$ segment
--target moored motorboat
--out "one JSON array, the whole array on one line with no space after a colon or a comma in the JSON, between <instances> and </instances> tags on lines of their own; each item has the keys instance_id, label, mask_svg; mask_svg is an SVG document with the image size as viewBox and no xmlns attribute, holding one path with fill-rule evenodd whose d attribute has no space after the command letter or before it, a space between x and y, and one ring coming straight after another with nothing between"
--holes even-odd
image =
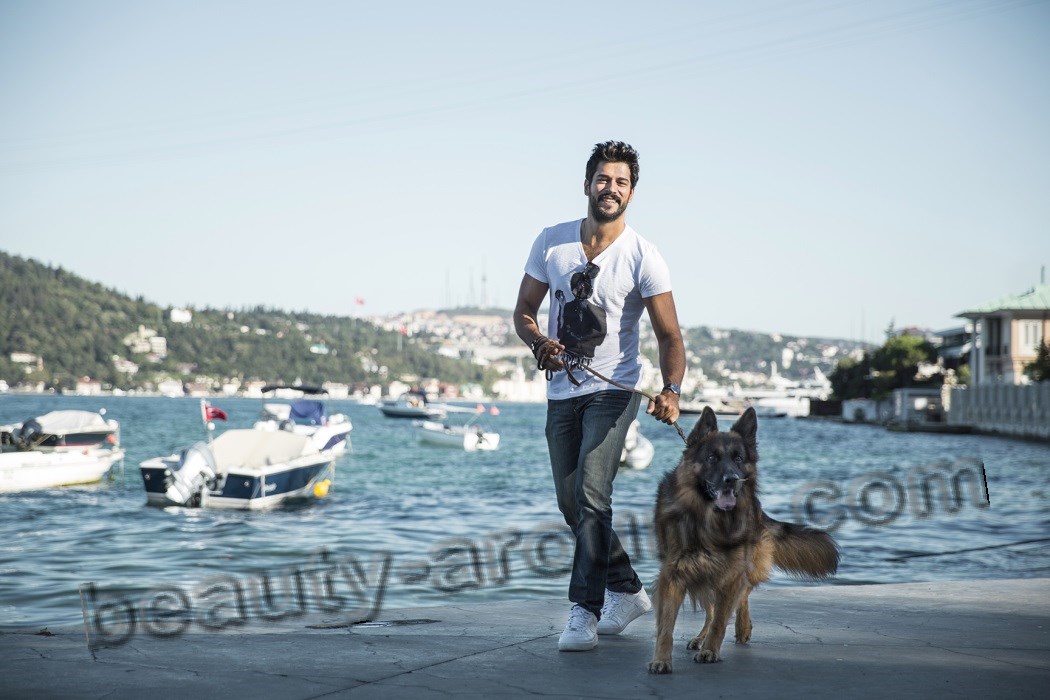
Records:
<instances>
[{"instance_id":1,"label":"moored motorboat","mask_svg":"<svg viewBox=\"0 0 1050 700\"><path fill-rule=\"evenodd\" d=\"M788 416L788 412L780 410L774 406L769 405L765 405L761 404L750 405L754 408L757 417L765 419L776 418L783 418Z\"/></svg>"},{"instance_id":2,"label":"moored motorboat","mask_svg":"<svg viewBox=\"0 0 1050 700\"><path fill-rule=\"evenodd\" d=\"M652 443L640 431L640 424L638 420L634 420L629 427L620 461L621 466L639 470L647 468L651 463L654 457L655 449Z\"/></svg>"},{"instance_id":3,"label":"moored motorboat","mask_svg":"<svg viewBox=\"0 0 1050 700\"><path fill-rule=\"evenodd\" d=\"M178 453L145 461L139 466L150 505L252 509L271 507L291 498L319 498L327 495L332 482L337 454L331 449L319 450L311 436L285 431L269 431L253 429L229 429L210 442L199 442Z\"/></svg>"},{"instance_id":4,"label":"moored motorboat","mask_svg":"<svg viewBox=\"0 0 1050 700\"><path fill-rule=\"evenodd\" d=\"M341 413L329 414L327 404L320 399L304 397L326 395L327 391L323 388L303 386L293 386L274 384L263 387L264 402L260 419L254 425L255 429L270 432L281 430L310 437L319 450L330 450L338 456L350 448L349 434L352 429L352 423L346 415ZM298 393L303 397L280 403L268 400L272 396L278 396L284 392Z\"/></svg>"},{"instance_id":5,"label":"moored motorboat","mask_svg":"<svg viewBox=\"0 0 1050 700\"><path fill-rule=\"evenodd\" d=\"M289 423L288 429L271 428L231 429L212 439L213 419L227 420L226 412L201 400L201 415L209 437L208 442L198 442L177 453L144 461L140 467L148 505L253 509L271 507L289 499L321 498L327 495L333 481L335 461L347 449L345 436L350 430L348 421L335 433L325 432L326 425L316 425L313 431L296 431L296 423Z\"/></svg>"},{"instance_id":6,"label":"moored motorboat","mask_svg":"<svg viewBox=\"0 0 1050 700\"><path fill-rule=\"evenodd\" d=\"M744 400L731 401L719 399L711 402L681 402L679 409L681 415L698 415L702 413L705 407L710 407L718 418L739 418L748 407L754 408L758 417L763 418L780 418L787 417L787 413L774 407L760 404L754 404L750 401Z\"/></svg>"},{"instance_id":7,"label":"moored motorboat","mask_svg":"<svg viewBox=\"0 0 1050 700\"><path fill-rule=\"evenodd\" d=\"M105 419L100 413L78 410L61 410L52 412L18 423L0 427L0 492L12 492L98 482L108 473L115 463L123 459L124 452L120 445L119 423L112 419Z\"/></svg>"},{"instance_id":8,"label":"moored motorboat","mask_svg":"<svg viewBox=\"0 0 1050 700\"><path fill-rule=\"evenodd\" d=\"M404 418L430 420L445 418L448 414L447 407L429 402L425 394L418 392L407 392L394 399L386 399L377 407L385 416L393 418Z\"/></svg>"},{"instance_id":9,"label":"moored motorboat","mask_svg":"<svg viewBox=\"0 0 1050 700\"><path fill-rule=\"evenodd\" d=\"M456 426L434 421L418 421L414 424L417 428L420 442L425 444L462 449L468 452L479 451L492 451L498 449L500 438L499 433L484 430L480 425L470 423L460 426Z\"/></svg>"},{"instance_id":10,"label":"moored motorboat","mask_svg":"<svg viewBox=\"0 0 1050 700\"><path fill-rule=\"evenodd\" d=\"M737 406L725 400L718 399L711 401L701 401L681 402L679 408L681 415L697 415L701 414L705 408L710 407L716 416L726 418L731 417L735 418L742 414L745 408L742 402Z\"/></svg>"}]
</instances>

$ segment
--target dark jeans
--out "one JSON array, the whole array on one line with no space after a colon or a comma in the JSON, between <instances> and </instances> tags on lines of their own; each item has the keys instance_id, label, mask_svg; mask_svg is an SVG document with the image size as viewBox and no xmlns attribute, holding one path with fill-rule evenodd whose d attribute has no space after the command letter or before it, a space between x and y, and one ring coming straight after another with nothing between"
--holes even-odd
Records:
<instances>
[{"instance_id":1,"label":"dark jeans","mask_svg":"<svg viewBox=\"0 0 1050 700\"><path fill-rule=\"evenodd\" d=\"M611 495L627 432L638 411L640 394L612 389L569 399L548 401L546 433L559 508L576 538L569 599L600 617L605 589L617 592L638 593L642 585L630 562L629 558L612 527Z\"/></svg>"}]
</instances>

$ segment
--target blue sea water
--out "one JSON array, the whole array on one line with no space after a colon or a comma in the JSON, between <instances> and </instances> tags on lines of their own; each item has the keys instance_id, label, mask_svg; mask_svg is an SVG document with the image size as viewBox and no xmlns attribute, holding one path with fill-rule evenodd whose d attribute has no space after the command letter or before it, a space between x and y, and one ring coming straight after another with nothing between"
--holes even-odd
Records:
<instances>
[{"instance_id":1,"label":"blue sea water","mask_svg":"<svg viewBox=\"0 0 1050 700\"><path fill-rule=\"evenodd\" d=\"M365 577L385 575L384 607L410 607L556 596L566 593L571 549L554 500L543 429L545 406L500 404L501 415L485 419L502 437L499 451L472 454L419 444L409 421L384 418L376 408L335 401L331 410L347 413L353 422L352 450L339 461L331 494L320 501L258 512L147 507L137 465L147 458L171 453L203 437L198 400L142 397L79 397L0 395L0 423L16 422L58 408L105 409L121 423L126 456L124 473L99 485L0 495L0 628L29 628L82 622L79 586L89 581L106 594L136 596L172 584L190 590L209 580L291 570L322 558L359 564ZM834 535L842 550L842 564L831 585L1050 576L1050 445L986 436L890 433L878 427L809 420L760 420L759 433L762 501L766 511L782 521L805 516L796 506L810 493L826 508L812 517L842 516ZM674 430L641 414L642 431L656 446L654 465L643 471L621 470L614 487L615 520L643 581L652 581L658 565L647 528L659 479L677 462L683 445ZM911 480L923 468L939 464L950 473L983 462L990 502L970 488L958 503L933 491L932 510L923 517ZM231 415L228 427L249 427L260 411L259 401L238 398L212 400ZM778 574L767 586L798 585L795 580ZM868 497L868 510L857 509L857 497ZM682 418L687 431L696 417Z\"/></svg>"}]
</instances>

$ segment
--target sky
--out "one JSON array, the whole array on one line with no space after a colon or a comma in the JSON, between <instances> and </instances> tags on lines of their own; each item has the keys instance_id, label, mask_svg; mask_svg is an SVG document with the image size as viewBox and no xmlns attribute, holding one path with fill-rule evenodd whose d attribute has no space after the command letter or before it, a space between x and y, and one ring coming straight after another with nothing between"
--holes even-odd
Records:
<instances>
[{"instance_id":1,"label":"sky","mask_svg":"<svg viewBox=\"0 0 1050 700\"><path fill-rule=\"evenodd\" d=\"M1050 0L776 0L749 2L385 2L208 2L0 0L0 250L50 264L158 304L241 308L257 306L360 317L470 303L512 308L531 243L543 227L585 216L584 165L595 142L626 140L641 153L641 177L627 221L668 259L680 323L879 342L888 324L941 329L962 324L955 313L1037 285L1050 250Z\"/></svg>"}]
</instances>

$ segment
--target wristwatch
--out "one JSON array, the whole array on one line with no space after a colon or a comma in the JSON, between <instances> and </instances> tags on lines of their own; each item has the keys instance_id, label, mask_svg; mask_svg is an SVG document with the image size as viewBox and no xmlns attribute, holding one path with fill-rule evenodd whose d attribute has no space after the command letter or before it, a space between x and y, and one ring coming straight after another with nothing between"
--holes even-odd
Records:
<instances>
[{"instance_id":1,"label":"wristwatch","mask_svg":"<svg viewBox=\"0 0 1050 700\"><path fill-rule=\"evenodd\" d=\"M679 385L675 383L668 383L664 385L661 393L665 392L669 390L676 395L681 396L681 389Z\"/></svg>"}]
</instances>

